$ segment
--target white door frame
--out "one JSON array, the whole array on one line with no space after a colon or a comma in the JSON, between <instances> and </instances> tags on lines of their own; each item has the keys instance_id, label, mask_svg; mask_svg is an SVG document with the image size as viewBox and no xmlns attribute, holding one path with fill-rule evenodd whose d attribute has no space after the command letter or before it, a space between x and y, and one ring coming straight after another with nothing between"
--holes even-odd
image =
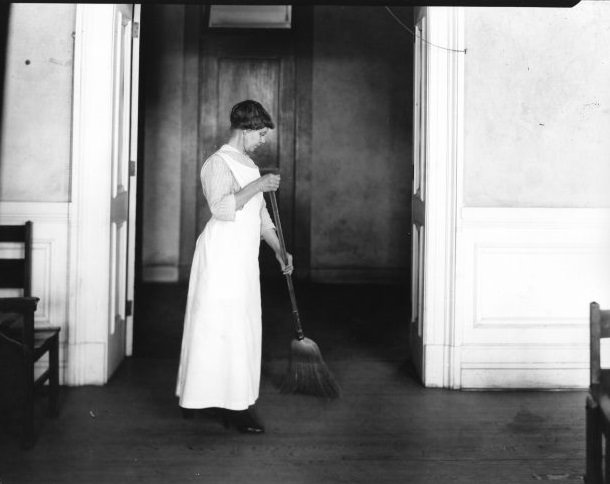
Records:
<instances>
[{"instance_id":1,"label":"white door frame","mask_svg":"<svg viewBox=\"0 0 610 484\"><path fill-rule=\"evenodd\" d=\"M69 211L69 289L68 364L65 382L70 385L103 384L108 380L108 339L110 284L110 228L111 206L110 202L113 106L113 74L114 4L77 4L75 36L71 200Z\"/></svg>"},{"instance_id":2,"label":"white door frame","mask_svg":"<svg viewBox=\"0 0 610 484\"><path fill-rule=\"evenodd\" d=\"M426 223L425 228L423 359L422 381L426 387L459 388L461 338L455 326L455 281L457 216L461 198L461 170L463 154L464 86L464 53L449 51L442 48L458 50L464 49L464 10L458 7L424 7L426 12L416 9L416 20L425 12L428 49L428 70L427 75L428 105L426 135L427 155L426 177L427 196L425 210Z\"/></svg>"}]
</instances>

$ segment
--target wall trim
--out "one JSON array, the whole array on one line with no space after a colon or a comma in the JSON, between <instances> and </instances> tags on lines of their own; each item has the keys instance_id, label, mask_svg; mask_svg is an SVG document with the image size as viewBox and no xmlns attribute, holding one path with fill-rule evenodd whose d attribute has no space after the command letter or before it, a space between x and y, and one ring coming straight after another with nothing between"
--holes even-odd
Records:
<instances>
[{"instance_id":1,"label":"wall trim","mask_svg":"<svg viewBox=\"0 0 610 484\"><path fill-rule=\"evenodd\" d=\"M310 272L310 281L317 283L340 283L387 284L408 283L409 272L407 268L402 269L390 268L385 269L379 268L317 268L313 267ZM405 320L408 320L408 314L405 314Z\"/></svg>"},{"instance_id":2,"label":"wall trim","mask_svg":"<svg viewBox=\"0 0 610 484\"><path fill-rule=\"evenodd\" d=\"M77 4L76 16L74 70L74 81L71 202L70 207L70 312L69 351L67 383L71 385L101 384L106 382L108 375L107 354L109 313L110 245L110 196L111 180L110 167L112 139L112 68L114 17L114 5L87 5Z\"/></svg>"},{"instance_id":3,"label":"wall trim","mask_svg":"<svg viewBox=\"0 0 610 484\"><path fill-rule=\"evenodd\" d=\"M0 201L0 216L2 223L7 224L15 223L18 224L30 219L34 219L47 222L67 222L69 214L69 204L65 202L32 202L22 201L18 202L10 201Z\"/></svg>"},{"instance_id":4,"label":"wall trim","mask_svg":"<svg viewBox=\"0 0 610 484\"><path fill-rule=\"evenodd\" d=\"M169 283L188 282L188 272L186 279L180 279L180 267L174 264L156 264L154 265L144 265L143 268L142 280L145 282L164 282Z\"/></svg>"},{"instance_id":5,"label":"wall trim","mask_svg":"<svg viewBox=\"0 0 610 484\"><path fill-rule=\"evenodd\" d=\"M459 191L458 173L462 164L464 140L463 128L464 116L464 54L444 50L428 46L428 99L426 147L427 151L426 175L425 226L423 345L424 362L422 379L425 386L453 388L460 355L453 350L459 342L455 332L454 313L455 273L455 253ZM446 7L427 7L425 14L427 21L428 42L457 50L464 49L464 8Z\"/></svg>"}]
</instances>

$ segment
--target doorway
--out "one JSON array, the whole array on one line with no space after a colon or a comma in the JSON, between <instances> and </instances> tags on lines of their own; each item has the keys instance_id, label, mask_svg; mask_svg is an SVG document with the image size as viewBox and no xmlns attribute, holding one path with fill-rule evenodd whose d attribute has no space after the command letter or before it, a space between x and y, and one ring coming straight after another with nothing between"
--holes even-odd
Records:
<instances>
[{"instance_id":1,"label":"doorway","mask_svg":"<svg viewBox=\"0 0 610 484\"><path fill-rule=\"evenodd\" d=\"M275 129L270 130L265 144L253 155L262 172L271 171L281 174L282 184L278 194L281 221L287 246L292 248L293 236L295 138L295 69L294 32L290 29L247 29L213 28L206 25L207 15L204 15L200 44L200 57L201 75L200 80L198 154L197 173L199 173L205 160L225 143L230 134L229 112L236 103L245 99L258 100L270 114L275 124ZM192 179L186 190L196 193L197 219L197 234L202 232L210 214L198 179ZM263 243L260 262L262 277L271 277L277 274L275 259Z\"/></svg>"},{"instance_id":2,"label":"doorway","mask_svg":"<svg viewBox=\"0 0 610 484\"><path fill-rule=\"evenodd\" d=\"M156 179L164 179L166 196L162 204L146 194L154 184L143 186L139 234L140 294L136 296L135 356L156 356L150 349L159 343L163 356L177 356L193 243L208 215L199 185L199 171L202 161L224 141L230 105L245 96L259 96L279 125L273 141L258 161L265 166L278 166L283 177L280 198L282 223L297 266L297 293L306 326L330 346L321 346L325 353L343 355L342 341L350 340L381 355L390 338L396 353L408 358L408 330L410 319L410 215L412 92L412 39L404 35L382 8L338 7L294 7L292 29L263 32L254 29L217 31L206 27L206 11L197 6L174 6L173 14L156 12L155 18L142 28L143 55L162 72L143 65L146 88L142 89L144 109L143 181L156 169ZM267 304L266 321L267 347L291 338L290 309L282 277L263 284L263 305ZM153 342L146 326L154 316L166 322ZM176 304L155 311L139 305L169 297ZM160 122L170 117L174 125L159 130ZM164 24L175 13L177 18L173 29ZM398 9L408 22L413 9ZM242 80L246 78L257 80L258 90ZM277 274L276 263L268 253L271 270ZM143 19L147 8L161 10L168 7L144 6ZM158 243L162 238L171 239L164 248ZM162 36L175 46L161 45ZM172 206L173 216L161 215ZM162 91L173 84L177 92ZM166 160L175 157L169 169ZM160 225L152 231L151 221ZM158 156L159 149L170 155ZM176 143L172 152L166 145Z\"/></svg>"}]
</instances>

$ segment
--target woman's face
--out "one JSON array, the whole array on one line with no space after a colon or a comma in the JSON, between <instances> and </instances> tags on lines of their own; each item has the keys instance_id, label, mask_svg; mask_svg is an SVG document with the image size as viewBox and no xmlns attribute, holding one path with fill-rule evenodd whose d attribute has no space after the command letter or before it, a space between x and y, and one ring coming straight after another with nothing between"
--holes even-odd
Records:
<instances>
[{"instance_id":1,"label":"woman's face","mask_svg":"<svg viewBox=\"0 0 610 484\"><path fill-rule=\"evenodd\" d=\"M264 144L266 140L266 136L269 130L267 127L257 130L244 130L244 150L247 152L251 152L255 151L258 147Z\"/></svg>"}]
</instances>

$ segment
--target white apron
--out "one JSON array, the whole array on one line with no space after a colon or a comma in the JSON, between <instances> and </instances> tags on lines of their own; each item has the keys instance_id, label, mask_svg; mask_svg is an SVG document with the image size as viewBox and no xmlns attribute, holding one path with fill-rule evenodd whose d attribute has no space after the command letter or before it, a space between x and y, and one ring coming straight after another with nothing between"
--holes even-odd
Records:
<instances>
[{"instance_id":1,"label":"white apron","mask_svg":"<svg viewBox=\"0 0 610 484\"><path fill-rule=\"evenodd\" d=\"M234 410L242 410L253 404L258 399L261 363L261 305L258 255L260 244L260 214L263 203L263 193L258 193L247 202L241 210L236 210L235 221L224 221L211 217L197 241L190 276L182 345L176 392L181 407L186 408L220 407ZM237 162L221 150L216 153L224 159L241 188L261 176L258 168L246 166Z\"/></svg>"}]
</instances>

